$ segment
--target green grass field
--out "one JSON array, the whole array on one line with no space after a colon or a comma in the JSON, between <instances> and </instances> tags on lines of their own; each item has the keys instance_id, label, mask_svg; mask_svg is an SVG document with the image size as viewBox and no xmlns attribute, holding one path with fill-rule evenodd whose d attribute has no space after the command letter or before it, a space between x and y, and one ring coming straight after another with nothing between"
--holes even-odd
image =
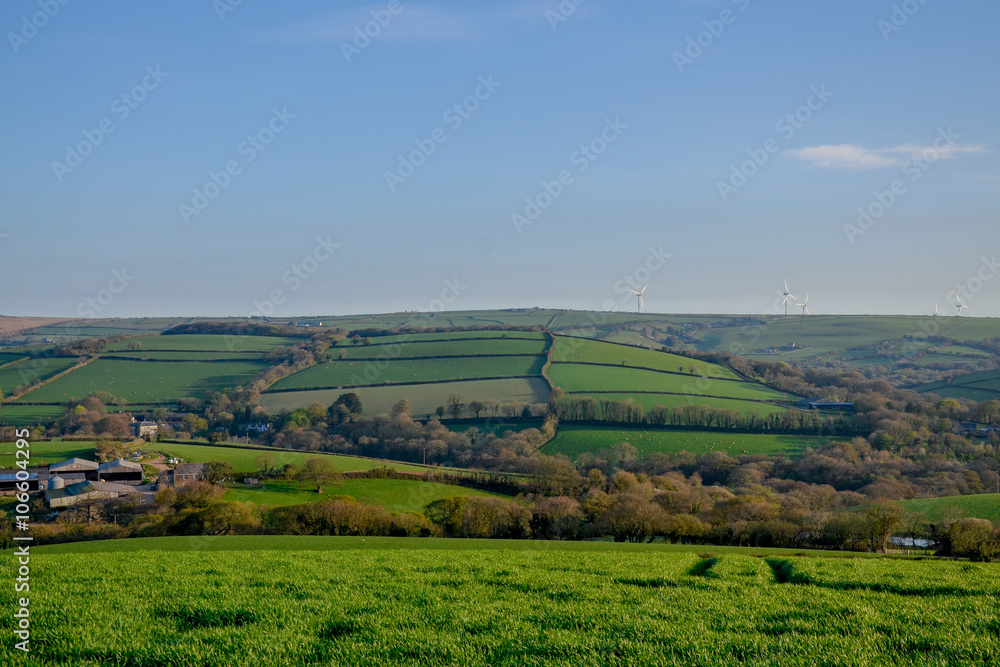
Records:
<instances>
[{"instance_id":1,"label":"green grass field","mask_svg":"<svg viewBox=\"0 0 1000 667\"><path fill-rule=\"evenodd\" d=\"M44 405L40 406L9 404L0 405L0 424L17 427L30 426L47 423L61 416L65 410L64 406L52 405Z\"/></svg>"},{"instance_id":2,"label":"green grass field","mask_svg":"<svg viewBox=\"0 0 1000 667\"><path fill-rule=\"evenodd\" d=\"M551 455L562 454L574 460L584 452L596 453L618 443L628 443L637 449L642 456L657 453L671 453L685 451L699 454L714 451L721 451L733 456L741 454L764 454L769 456L800 453L805 447L817 447L831 439L825 437L761 434L741 434L694 431L652 430L641 430L579 426L560 426L555 438L542 447L542 452Z\"/></svg>"},{"instance_id":3,"label":"green grass field","mask_svg":"<svg viewBox=\"0 0 1000 667\"><path fill-rule=\"evenodd\" d=\"M544 357L538 356L530 357L473 357L430 359L402 359L375 361L337 361L316 365L282 379L272 385L268 391L276 391L306 388L325 388L415 382L437 382L475 378L495 378L540 375Z\"/></svg>"},{"instance_id":4,"label":"green grass field","mask_svg":"<svg viewBox=\"0 0 1000 667\"><path fill-rule=\"evenodd\" d=\"M762 559L714 550L715 558L652 549L572 550L544 543L541 551L483 549L454 539L455 548L386 548L386 541L353 539L346 550L215 551L212 538L180 538L190 551L80 552L103 545L84 544L33 550L31 562L32 654L17 656L16 664L241 666L246 665L705 665L808 666L944 665L985 666L1000 663L995 602L1000 589L999 567L947 562L814 558ZM14 609L14 587L0 587L0 605ZM10 638L0 647L0 661L16 663ZM15 562L4 558L0 575L12 580Z\"/></svg>"},{"instance_id":5,"label":"green grass field","mask_svg":"<svg viewBox=\"0 0 1000 667\"><path fill-rule=\"evenodd\" d=\"M749 382L684 376L628 367L597 366L568 363L553 363L548 367L547 374L552 383L567 392L577 393L614 392L657 392L767 401L793 401L797 398L766 386Z\"/></svg>"},{"instance_id":6,"label":"green grass field","mask_svg":"<svg viewBox=\"0 0 1000 667\"><path fill-rule=\"evenodd\" d=\"M145 446L151 451L161 452L168 457L176 457L188 462L228 461L239 472L247 472L257 470L256 459L264 454L271 454L275 460L275 465L279 467L287 464L300 465L308 458L319 456L332 461L340 472L362 471L385 467L400 471L423 472L432 468L399 462L322 453L302 452L278 449L258 449L227 446L223 447L204 444L184 444L156 442Z\"/></svg>"},{"instance_id":7,"label":"green grass field","mask_svg":"<svg viewBox=\"0 0 1000 667\"><path fill-rule=\"evenodd\" d=\"M994 399L1000 399L1000 371L995 370L962 375L948 380L926 384L915 387L916 391L928 393L934 393L944 398L964 398L979 401Z\"/></svg>"},{"instance_id":8,"label":"green grass field","mask_svg":"<svg viewBox=\"0 0 1000 667\"><path fill-rule=\"evenodd\" d=\"M259 361L262 353L254 352L236 352L232 353L215 351L191 351L155 350L143 351L114 351L103 354L105 358L109 357L143 360L181 361Z\"/></svg>"},{"instance_id":9,"label":"green grass field","mask_svg":"<svg viewBox=\"0 0 1000 667\"><path fill-rule=\"evenodd\" d=\"M808 556L832 558L885 560L883 556L866 552L851 552L804 549L672 544L662 542L650 543L630 543L605 540L567 541L524 540L513 539L369 537L294 535L266 535L210 536L198 535L73 542L32 547L32 551L49 554L158 552L279 551L397 551L420 550L451 551L556 552L578 553L582 552L668 554L709 553L713 555L733 554L758 557L773 556Z\"/></svg>"},{"instance_id":10,"label":"green grass field","mask_svg":"<svg viewBox=\"0 0 1000 667\"><path fill-rule=\"evenodd\" d=\"M404 397L410 401L413 415L422 418L432 415L438 406L446 406L450 395L456 393L462 396L466 403L472 400L496 399L505 402L537 403L546 401L549 391L548 384L541 378L509 378L495 380L446 382L414 385L393 385L376 387L265 393L261 395L261 405L272 413L310 406L314 404L330 405L343 393L350 391L359 395L365 415L388 414L395 403Z\"/></svg>"},{"instance_id":11,"label":"green grass field","mask_svg":"<svg viewBox=\"0 0 1000 667\"><path fill-rule=\"evenodd\" d=\"M923 513L933 521L939 522L951 517L971 517L987 519L996 522L1000 522L1000 494L978 494L972 495L917 499L903 501L903 505L910 511Z\"/></svg>"},{"instance_id":12,"label":"green grass field","mask_svg":"<svg viewBox=\"0 0 1000 667\"><path fill-rule=\"evenodd\" d=\"M525 331L458 330L427 333L413 333L395 334L370 337L370 345L356 344L349 337L338 342L334 349L355 348L359 350L370 349L388 345L409 344L427 344L439 342L460 341L475 339L484 341L525 340L546 340L546 334L541 332Z\"/></svg>"},{"instance_id":13,"label":"green grass field","mask_svg":"<svg viewBox=\"0 0 1000 667\"><path fill-rule=\"evenodd\" d=\"M421 342L411 341L383 344L352 346L337 346L328 353L333 359L343 352L346 359L402 359L416 357L454 356L527 355L542 355L548 342L541 338L527 339L512 338L508 339L478 337L474 340L445 340ZM376 344L381 339L372 339Z\"/></svg>"},{"instance_id":14,"label":"green grass field","mask_svg":"<svg viewBox=\"0 0 1000 667\"><path fill-rule=\"evenodd\" d=\"M553 362L583 362L652 369L690 375L690 368L696 368L695 375L711 378L740 379L736 373L725 367L673 354L619 344L561 336L557 336L552 355Z\"/></svg>"},{"instance_id":15,"label":"green grass field","mask_svg":"<svg viewBox=\"0 0 1000 667\"><path fill-rule=\"evenodd\" d=\"M267 368L265 363L240 361L212 363L190 362L164 363L97 359L89 364L24 395L21 402L61 403L77 398L83 398L97 391L106 391L131 403L173 402L183 397L201 398L211 391L248 383Z\"/></svg>"},{"instance_id":16,"label":"green grass field","mask_svg":"<svg viewBox=\"0 0 1000 667\"><path fill-rule=\"evenodd\" d=\"M0 390L5 398L13 394L16 387L29 385L36 380L44 381L74 366L79 360L74 357L52 357L36 359L25 358L21 361L11 364L0 369Z\"/></svg>"},{"instance_id":17,"label":"green grass field","mask_svg":"<svg viewBox=\"0 0 1000 667\"><path fill-rule=\"evenodd\" d=\"M80 441L30 441L30 458L29 462L31 466L55 463L69 458L76 457L94 460L94 442ZM12 442L2 442L0 446L0 468L10 469L15 461L16 444Z\"/></svg>"},{"instance_id":18,"label":"green grass field","mask_svg":"<svg viewBox=\"0 0 1000 667\"><path fill-rule=\"evenodd\" d=\"M689 405L698 405L721 410L732 410L746 414L753 413L763 416L787 409L774 404L733 399L708 398L699 396L685 396L681 395L649 393L645 394L622 392L593 392L585 395L597 400L606 399L618 401L632 400L635 404L642 405L647 412L658 406L664 406L673 409Z\"/></svg>"},{"instance_id":19,"label":"green grass field","mask_svg":"<svg viewBox=\"0 0 1000 667\"><path fill-rule=\"evenodd\" d=\"M130 345L137 344L143 351L158 350L208 351L229 352L265 352L279 346L289 346L303 342L303 339L272 336L239 336L200 334L180 334L142 337L125 340L110 344L107 348L108 351L128 351Z\"/></svg>"},{"instance_id":20,"label":"green grass field","mask_svg":"<svg viewBox=\"0 0 1000 667\"><path fill-rule=\"evenodd\" d=\"M316 493L315 484L280 480L263 482L260 489L231 484L223 497L227 500L247 502L274 507L316 502L343 495L352 497L357 501L372 505L379 505L392 512L422 512L427 504L445 498L460 496L486 497L496 495L460 486L413 480L367 479L346 479L323 484L324 494Z\"/></svg>"}]
</instances>

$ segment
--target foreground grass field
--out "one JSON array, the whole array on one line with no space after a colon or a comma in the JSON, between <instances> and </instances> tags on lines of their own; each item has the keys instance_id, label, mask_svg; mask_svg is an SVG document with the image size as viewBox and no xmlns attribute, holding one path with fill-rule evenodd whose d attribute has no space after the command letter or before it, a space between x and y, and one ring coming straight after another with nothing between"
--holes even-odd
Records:
<instances>
[{"instance_id":1,"label":"foreground grass field","mask_svg":"<svg viewBox=\"0 0 1000 667\"><path fill-rule=\"evenodd\" d=\"M721 451L733 456L741 454L759 454L772 455L800 453L807 446L818 447L831 439L822 437L787 435L718 433L697 431L673 431L639 430L582 426L561 426L555 438L542 447L542 452L550 455L563 454L573 460L585 452L596 453L619 443L627 443L636 448L641 456L657 453L670 453L684 451L700 454L712 451Z\"/></svg>"},{"instance_id":2,"label":"foreground grass field","mask_svg":"<svg viewBox=\"0 0 1000 667\"><path fill-rule=\"evenodd\" d=\"M39 548L32 557L32 654L17 657L17 664L128 665L521 665L996 665L1000 658L995 598L1000 591L1000 568L949 562L775 558L770 561L729 553L711 558L653 550L561 551L390 549L380 546L325 551L162 551L79 553ZM0 604L13 609L15 594L10 586L0 589ZM3 664L14 664L12 641L5 641L0 651ZM14 577L12 559L4 559L0 576Z\"/></svg>"}]
</instances>

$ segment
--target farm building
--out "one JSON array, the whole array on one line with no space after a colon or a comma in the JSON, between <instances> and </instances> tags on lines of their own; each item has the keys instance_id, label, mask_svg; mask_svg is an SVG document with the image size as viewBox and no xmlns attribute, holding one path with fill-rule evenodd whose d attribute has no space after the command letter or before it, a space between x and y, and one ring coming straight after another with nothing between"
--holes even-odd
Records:
<instances>
[{"instance_id":1,"label":"farm building","mask_svg":"<svg viewBox=\"0 0 1000 667\"><path fill-rule=\"evenodd\" d=\"M132 486L114 483L86 481L62 487L58 482L50 487L45 493L45 498L51 508L74 506L86 500L110 500L134 494L138 499L138 492Z\"/></svg>"},{"instance_id":2,"label":"farm building","mask_svg":"<svg viewBox=\"0 0 1000 667\"><path fill-rule=\"evenodd\" d=\"M140 464L122 459L112 461L99 464L99 477L101 482L114 482L137 485L142 483L143 479L143 470Z\"/></svg>"},{"instance_id":3,"label":"farm building","mask_svg":"<svg viewBox=\"0 0 1000 667\"><path fill-rule=\"evenodd\" d=\"M18 479L17 471L4 470L0 472L0 494L13 493L17 491L17 483L25 480L28 484L28 492L39 491L40 477L39 470L28 471L22 471L21 478L27 473L27 479ZM41 473L44 475L44 468Z\"/></svg>"},{"instance_id":4,"label":"farm building","mask_svg":"<svg viewBox=\"0 0 1000 667\"><path fill-rule=\"evenodd\" d=\"M144 438L148 437L152 438L156 436L158 432L158 424L153 421L144 420L140 421L136 421L133 425L134 433L135 437Z\"/></svg>"},{"instance_id":5,"label":"farm building","mask_svg":"<svg viewBox=\"0 0 1000 667\"><path fill-rule=\"evenodd\" d=\"M844 410L851 411L854 407L852 402L836 401L818 398L809 398L801 402L802 407L815 410Z\"/></svg>"},{"instance_id":6,"label":"farm building","mask_svg":"<svg viewBox=\"0 0 1000 667\"><path fill-rule=\"evenodd\" d=\"M199 463L178 464L173 470L167 470L160 473L157 483L159 487L174 487L181 488L200 481L208 481L207 470L205 464Z\"/></svg>"},{"instance_id":7,"label":"farm building","mask_svg":"<svg viewBox=\"0 0 1000 667\"><path fill-rule=\"evenodd\" d=\"M99 481L99 463L74 457L70 459L49 465L48 475L57 475L61 477L69 484L85 481Z\"/></svg>"}]
</instances>

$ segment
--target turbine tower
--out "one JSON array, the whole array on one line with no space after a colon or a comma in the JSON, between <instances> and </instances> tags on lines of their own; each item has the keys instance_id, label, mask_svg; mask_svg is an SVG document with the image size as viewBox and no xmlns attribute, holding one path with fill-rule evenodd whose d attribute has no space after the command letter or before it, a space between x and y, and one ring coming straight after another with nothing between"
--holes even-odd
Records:
<instances>
[{"instance_id":1,"label":"turbine tower","mask_svg":"<svg viewBox=\"0 0 1000 667\"><path fill-rule=\"evenodd\" d=\"M939 317L940 315L938 302L936 300L935 303L935 308L934 317Z\"/></svg>"},{"instance_id":2,"label":"turbine tower","mask_svg":"<svg viewBox=\"0 0 1000 667\"><path fill-rule=\"evenodd\" d=\"M794 301L796 297L789 292L789 289L787 284L787 280L784 280L784 288L782 305L784 306L784 314L787 315L787 304L790 298Z\"/></svg>"},{"instance_id":3,"label":"turbine tower","mask_svg":"<svg viewBox=\"0 0 1000 667\"><path fill-rule=\"evenodd\" d=\"M961 316L963 310L969 308L962 301L960 296L956 293L957 302L956 306L957 310L957 316Z\"/></svg>"},{"instance_id":4,"label":"turbine tower","mask_svg":"<svg viewBox=\"0 0 1000 667\"><path fill-rule=\"evenodd\" d=\"M808 305L809 294L807 293L806 299L802 302L794 305L803 308L802 315L809 314Z\"/></svg>"},{"instance_id":5,"label":"turbine tower","mask_svg":"<svg viewBox=\"0 0 1000 667\"><path fill-rule=\"evenodd\" d=\"M641 313L643 306L643 300L642 295L649 284L643 287L641 291L637 291L630 289L631 292L637 296L637 313Z\"/></svg>"}]
</instances>

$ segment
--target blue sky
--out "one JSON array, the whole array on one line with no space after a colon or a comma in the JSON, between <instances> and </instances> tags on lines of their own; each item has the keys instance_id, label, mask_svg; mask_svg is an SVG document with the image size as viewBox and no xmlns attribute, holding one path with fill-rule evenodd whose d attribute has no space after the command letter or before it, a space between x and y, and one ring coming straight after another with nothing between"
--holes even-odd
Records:
<instances>
[{"instance_id":1,"label":"blue sky","mask_svg":"<svg viewBox=\"0 0 1000 667\"><path fill-rule=\"evenodd\" d=\"M678 1L586 2L271 2L99 3L15 0L0 8L3 159L0 163L0 313L11 315L296 315L535 306L629 310L635 306L627 284L647 283L646 308L659 312L760 313L771 310L783 281L817 313L905 313L954 312L955 292L962 291L969 315L1000 316L1000 279L995 261L1000 189L997 124L1000 5L990 2L844 0L840 2Z\"/></svg>"}]
</instances>

